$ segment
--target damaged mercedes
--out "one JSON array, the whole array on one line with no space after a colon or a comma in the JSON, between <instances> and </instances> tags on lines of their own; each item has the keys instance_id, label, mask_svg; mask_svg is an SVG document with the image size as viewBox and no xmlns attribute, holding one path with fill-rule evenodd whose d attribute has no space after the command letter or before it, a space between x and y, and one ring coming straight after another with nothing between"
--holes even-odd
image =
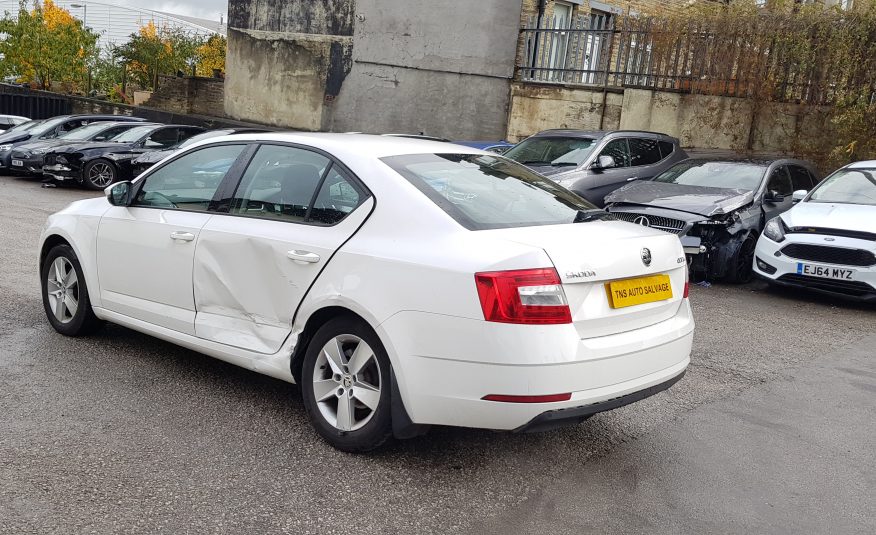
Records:
<instances>
[{"instance_id":1,"label":"damaged mercedes","mask_svg":"<svg viewBox=\"0 0 876 535\"><path fill-rule=\"evenodd\" d=\"M783 159L767 160L694 158L678 163L652 180L634 182L606 196L606 209L619 219L665 231L679 236L689 263L692 279L696 281L724 280L728 282L743 283L751 280L754 249L767 221L786 211L802 199L818 182L816 171L810 163L801 160Z\"/></svg>"}]
</instances>

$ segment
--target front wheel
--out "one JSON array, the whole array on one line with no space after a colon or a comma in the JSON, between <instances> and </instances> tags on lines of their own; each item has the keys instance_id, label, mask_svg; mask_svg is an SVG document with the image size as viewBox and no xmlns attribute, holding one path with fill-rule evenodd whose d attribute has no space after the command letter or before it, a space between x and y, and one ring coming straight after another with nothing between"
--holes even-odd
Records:
<instances>
[{"instance_id":1,"label":"front wheel","mask_svg":"<svg viewBox=\"0 0 876 535\"><path fill-rule=\"evenodd\" d=\"M90 333L101 324L92 309L82 268L74 251L69 245L57 245L48 252L41 268L42 295L45 312L50 323L57 332L69 336L78 336Z\"/></svg>"},{"instance_id":2,"label":"front wheel","mask_svg":"<svg viewBox=\"0 0 876 535\"><path fill-rule=\"evenodd\" d=\"M742 243L734 255L730 260L726 277L727 282L740 284L750 282L753 276L753 265L757 240L756 236L750 235Z\"/></svg>"},{"instance_id":3,"label":"front wheel","mask_svg":"<svg viewBox=\"0 0 876 535\"><path fill-rule=\"evenodd\" d=\"M115 182L118 174L117 170L114 164L107 160L100 159L87 163L83 170L83 183L87 188L95 190L102 190Z\"/></svg>"},{"instance_id":4,"label":"front wheel","mask_svg":"<svg viewBox=\"0 0 876 535\"><path fill-rule=\"evenodd\" d=\"M341 317L329 321L316 332L306 351L301 378L304 405L317 432L335 448L349 452L366 452L381 446L392 434L390 399L390 363L382 344L373 329L361 319L350 317Z\"/></svg>"}]
</instances>

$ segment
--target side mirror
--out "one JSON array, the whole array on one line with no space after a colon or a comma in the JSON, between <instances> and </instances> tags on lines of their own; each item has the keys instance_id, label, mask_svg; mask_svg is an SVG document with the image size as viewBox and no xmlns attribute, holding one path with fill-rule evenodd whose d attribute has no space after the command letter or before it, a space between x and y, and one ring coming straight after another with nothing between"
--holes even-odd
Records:
<instances>
[{"instance_id":1,"label":"side mirror","mask_svg":"<svg viewBox=\"0 0 876 535\"><path fill-rule=\"evenodd\" d=\"M780 203L785 200L785 196L782 194L774 190L769 190L765 197L765 201L772 203Z\"/></svg>"},{"instance_id":2,"label":"side mirror","mask_svg":"<svg viewBox=\"0 0 876 535\"><path fill-rule=\"evenodd\" d=\"M613 157L608 155L600 155L594 163L590 167L591 170L600 170L614 168L615 166L615 161Z\"/></svg>"},{"instance_id":3,"label":"side mirror","mask_svg":"<svg viewBox=\"0 0 876 535\"><path fill-rule=\"evenodd\" d=\"M798 190L793 192L792 197L792 201L795 205L796 204L803 200L808 194L808 190Z\"/></svg>"},{"instance_id":4,"label":"side mirror","mask_svg":"<svg viewBox=\"0 0 876 535\"><path fill-rule=\"evenodd\" d=\"M110 204L114 206L128 206L130 199L130 194L132 190L132 184L129 180L111 185L104 190L107 199Z\"/></svg>"}]
</instances>

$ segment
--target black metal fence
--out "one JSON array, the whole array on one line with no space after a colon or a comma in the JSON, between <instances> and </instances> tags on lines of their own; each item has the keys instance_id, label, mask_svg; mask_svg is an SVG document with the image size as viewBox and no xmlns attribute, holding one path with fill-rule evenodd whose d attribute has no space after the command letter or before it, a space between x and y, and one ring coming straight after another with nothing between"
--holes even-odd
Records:
<instances>
[{"instance_id":1,"label":"black metal fence","mask_svg":"<svg viewBox=\"0 0 876 535\"><path fill-rule=\"evenodd\" d=\"M876 37L876 29L871 20L852 16L825 13L819 19L782 15L763 15L748 17L705 17L701 19L666 19L655 17L588 16L569 22L555 18L532 21L521 29L517 79L528 82L623 88L630 87L726 96L755 97L765 100L814 104L830 104L850 90L876 89L876 61L871 40L862 38L859 47L847 38L848 34ZM844 39L850 46L837 45Z\"/></svg>"},{"instance_id":2,"label":"black metal fence","mask_svg":"<svg viewBox=\"0 0 876 535\"><path fill-rule=\"evenodd\" d=\"M43 119L59 115L71 114L72 106L69 100L65 98L36 93L25 90L19 91L15 87L5 86L6 91L0 89L0 114L24 116L33 119Z\"/></svg>"}]
</instances>

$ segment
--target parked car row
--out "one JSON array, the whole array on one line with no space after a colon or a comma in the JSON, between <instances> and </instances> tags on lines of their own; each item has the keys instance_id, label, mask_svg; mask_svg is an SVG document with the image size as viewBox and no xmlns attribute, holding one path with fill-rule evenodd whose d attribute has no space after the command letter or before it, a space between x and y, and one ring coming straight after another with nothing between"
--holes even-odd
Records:
<instances>
[{"instance_id":1,"label":"parked car row","mask_svg":"<svg viewBox=\"0 0 876 535\"><path fill-rule=\"evenodd\" d=\"M43 120L25 122L0 135L0 171L22 174L41 175L56 181L72 181L91 189L101 190L115 182L132 179L144 170L182 147L184 143L239 132L264 131L255 129L225 129L205 131L203 127L148 122L140 118L115 115L69 115Z\"/></svg>"}]
</instances>

